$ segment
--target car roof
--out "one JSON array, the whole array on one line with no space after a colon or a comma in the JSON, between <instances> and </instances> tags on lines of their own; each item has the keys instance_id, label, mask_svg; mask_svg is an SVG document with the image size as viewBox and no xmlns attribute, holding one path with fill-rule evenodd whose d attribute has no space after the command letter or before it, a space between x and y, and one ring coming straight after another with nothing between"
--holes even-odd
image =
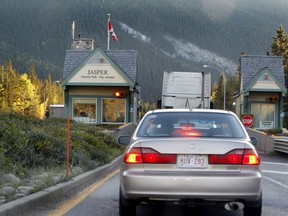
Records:
<instances>
[{"instance_id":1,"label":"car roof","mask_svg":"<svg viewBox=\"0 0 288 216\"><path fill-rule=\"evenodd\" d=\"M202 112L212 113L216 113L231 114L232 112L224 110L214 109L158 109L154 110L150 110L148 113L163 113L180 112L200 112L204 113Z\"/></svg>"}]
</instances>

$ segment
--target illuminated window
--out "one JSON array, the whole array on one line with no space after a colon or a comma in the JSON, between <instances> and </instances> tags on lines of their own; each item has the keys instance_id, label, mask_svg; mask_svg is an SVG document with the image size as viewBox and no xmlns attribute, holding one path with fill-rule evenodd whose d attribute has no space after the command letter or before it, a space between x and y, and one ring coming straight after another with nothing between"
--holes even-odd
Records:
<instances>
[{"instance_id":1,"label":"illuminated window","mask_svg":"<svg viewBox=\"0 0 288 216\"><path fill-rule=\"evenodd\" d=\"M96 123L96 99L92 99L84 98L82 99L73 99L73 120L77 121L78 122L92 123Z\"/></svg>"},{"instance_id":2,"label":"illuminated window","mask_svg":"<svg viewBox=\"0 0 288 216\"><path fill-rule=\"evenodd\" d=\"M123 99L113 98L111 99L102 99L102 123L125 123L126 121L126 99Z\"/></svg>"}]
</instances>

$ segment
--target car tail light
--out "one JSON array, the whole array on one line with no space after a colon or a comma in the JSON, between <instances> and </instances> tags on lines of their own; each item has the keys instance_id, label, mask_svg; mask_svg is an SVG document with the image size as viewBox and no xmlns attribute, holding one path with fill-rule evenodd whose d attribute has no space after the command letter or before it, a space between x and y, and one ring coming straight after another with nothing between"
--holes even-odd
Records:
<instances>
[{"instance_id":1,"label":"car tail light","mask_svg":"<svg viewBox=\"0 0 288 216\"><path fill-rule=\"evenodd\" d=\"M259 165L260 163L260 159L258 155L254 150L250 149L235 149L223 155L209 155L209 164L234 164L253 165Z\"/></svg>"},{"instance_id":2,"label":"car tail light","mask_svg":"<svg viewBox=\"0 0 288 216\"><path fill-rule=\"evenodd\" d=\"M246 165L259 165L260 163L260 159L257 153L256 154L254 150L245 150L245 152L243 158L243 164Z\"/></svg>"},{"instance_id":3,"label":"car tail light","mask_svg":"<svg viewBox=\"0 0 288 216\"><path fill-rule=\"evenodd\" d=\"M125 162L128 163L142 163L142 156L141 149L139 148L132 148L132 149L128 151L125 157Z\"/></svg>"},{"instance_id":4,"label":"car tail light","mask_svg":"<svg viewBox=\"0 0 288 216\"><path fill-rule=\"evenodd\" d=\"M127 152L125 158L125 163L135 164L140 163L148 163L169 164L175 164L176 162L176 155L172 154L162 154L150 148L133 148Z\"/></svg>"}]
</instances>

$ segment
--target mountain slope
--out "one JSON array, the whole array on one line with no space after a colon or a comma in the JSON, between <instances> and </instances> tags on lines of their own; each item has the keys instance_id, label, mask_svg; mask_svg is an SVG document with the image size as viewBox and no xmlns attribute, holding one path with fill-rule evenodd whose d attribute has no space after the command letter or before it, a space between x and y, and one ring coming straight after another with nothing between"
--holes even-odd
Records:
<instances>
[{"instance_id":1,"label":"mountain slope","mask_svg":"<svg viewBox=\"0 0 288 216\"><path fill-rule=\"evenodd\" d=\"M145 100L154 101L161 97L163 71L203 71L203 64L212 65L225 70L229 74L233 73L238 62L239 56L242 51L248 54L262 55L266 53L266 49L270 47L273 37L281 24L286 28L288 15L286 12L288 8L286 0L278 0L272 3L267 0L176 0L78 0L51 0L47 1L31 0L20 1L16 0L2 0L0 4L0 63L5 64L10 57L16 69L21 72L27 72L32 62L34 63L40 78L46 78L49 72L54 80L61 79L65 53L65 49L70 49L71 39L71 27L72 21L76 21L76 33L81 32L82 37L95 39L95 44L105 50L107 46L107 14L111 13L111 21L118 38L119 42L110 41L110 49L138 50L138 81L142 91L141 97ZM216 71L210 70L214 79L219 76Z\"/></svg>"}]
</instances>

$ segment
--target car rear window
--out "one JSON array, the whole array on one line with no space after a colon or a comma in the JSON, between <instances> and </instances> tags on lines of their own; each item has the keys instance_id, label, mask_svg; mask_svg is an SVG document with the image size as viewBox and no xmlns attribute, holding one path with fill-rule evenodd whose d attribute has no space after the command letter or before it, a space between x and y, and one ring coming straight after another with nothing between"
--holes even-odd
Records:
<instances>
[{"instance_id":1,"label":"car rear window","mask_svg":"<svg viewBox=\"0 0 288 216\"><path fill-rule=\"evenodd\" d=\"M146 116L143 120L139 128L137 136L144 137L175 137L180 136L185 137L189 136L200 137L215 137L240 138L244 138L245 134L242 127L240 122L238 121L236 117L230 114L218 113L209 113L205 112L201 113L197 112L198 113L188 112L187 113L181 112L171 112L167 113L152 113Z\"/></svg>"}]
</instances>

